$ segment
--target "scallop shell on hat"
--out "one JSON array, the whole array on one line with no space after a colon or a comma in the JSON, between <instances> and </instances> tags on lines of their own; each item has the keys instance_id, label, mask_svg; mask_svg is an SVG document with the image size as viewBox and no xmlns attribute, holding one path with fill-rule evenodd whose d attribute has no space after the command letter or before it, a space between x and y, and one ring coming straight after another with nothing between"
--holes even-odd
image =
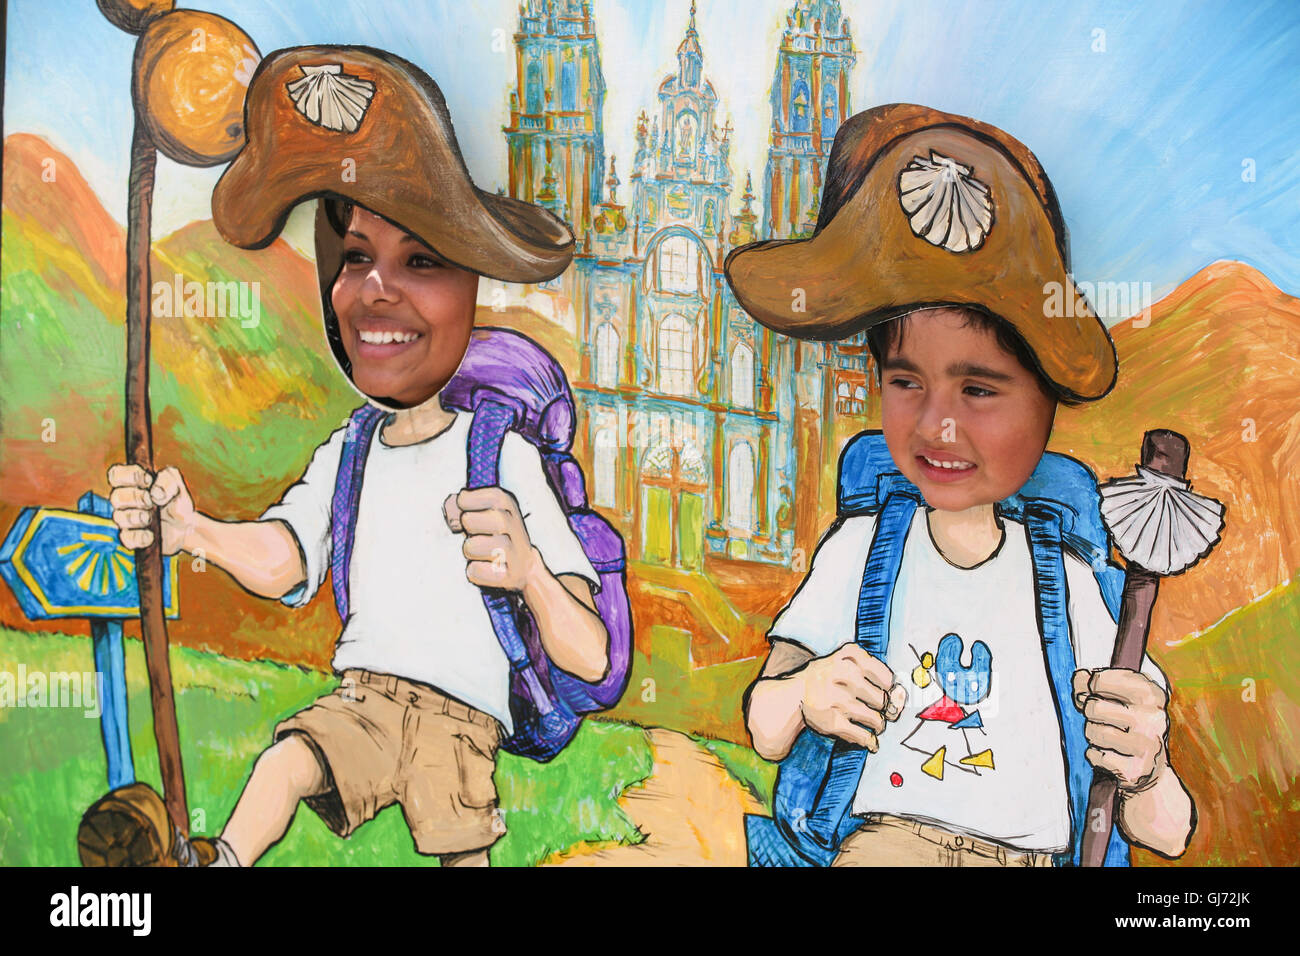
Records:
<instances>
[{"instance_id":1,"label":"scallop shell on hat","mask_svg":"<svg viewBox=\"0 0 1300 956\"><path fill-rule=\"evenodd\" d=\"M973 168L932 150L929 160L916 155L900 174L898 186L900 202L915 235L934 245L955 253L979 249L993 225L993 204L988 186L973 177Z\"/></svg>"},{"instance_id":2,"label":"scallop shell on hat","mask_svg":"<svg viewBox=\"0 0 1300 956\"><path fill-rule=\"evenodd\" d=\"M1191 492L1188 482L1138 466L1138 475L1109 481L1100 486L1102 516L1121 555L1146 569L1161 575L1175 574L1187 569L1214 546L1224 525L1224 506L1216 500Z\"/></svg>"},{"instance_id":3,"label":"scallop shell on hat","mask_svg":"<svg viewBox=\"0 0 1300 956\"><path fill-rule=\"evenodd\" d=\"M360 77L343 73L342 64L327 64L318 66L300 66L304 76L285 85L297 110L311 122L334 131L356 132L375 92L375 84Z\"/></svg>"}]
</instances>

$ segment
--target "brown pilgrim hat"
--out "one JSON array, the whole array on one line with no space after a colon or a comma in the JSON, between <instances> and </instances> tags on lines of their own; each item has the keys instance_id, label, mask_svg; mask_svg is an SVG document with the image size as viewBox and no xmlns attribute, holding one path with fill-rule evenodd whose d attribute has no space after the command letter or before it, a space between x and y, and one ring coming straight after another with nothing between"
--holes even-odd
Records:
<instances>
[{"instance_id":1,"label":"brown pilgrim hat","mask_svg":"<svg viewBox=\"0 0 1300 956\"><path fill-rule=\"evenodd\" d=\"M412 63L384 51L361 46L304 46L275 51L262 60L253 76L245 101L246 144L215 186L212 202L214 224L226 241L243 248L264 248L280 233L293 206L306 199L346 200L364 207L418 237L447 261L487 277L512 282L536 283L557 277L571 263L575 239L566 223L536 205L482 191L474 185L459 148L443 95L431 78ZM341 243L318 244L318 268L323 284L333 282L341 260L321 261L321 250L340 256Z\"/></svg>"},{"instance_id":2,"label":"brown pilgrim hat","mask_svg":"<svg viewBox=\"0 0 1300 956\"><path fill-rule=\"evenodd\" d=\"M1077 289L1069 272L1068 238L1055 193L1039 162L1023 144L995 126L913 104L890 104L854 115L840 128L833 142L816 230L810 239L760 241L735 249L724 263L728 281L743 309L768 328L802 339L840 339L922 307L946 305L970 306L1010 322L1032 350L1045 376L1069 397L1080 400L1099 399L1113 387L1117 373L1116 352L1106 328Z\"/></svg>"}]
</instances>

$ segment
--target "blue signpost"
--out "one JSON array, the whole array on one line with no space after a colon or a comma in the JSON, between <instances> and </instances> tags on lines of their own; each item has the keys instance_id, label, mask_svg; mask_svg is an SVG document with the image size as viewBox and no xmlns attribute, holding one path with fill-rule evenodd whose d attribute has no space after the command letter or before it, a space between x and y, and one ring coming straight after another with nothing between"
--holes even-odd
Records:
<instances>
[{"instance_id":1,"label":"blue signpost","mask_svg":"<svg viewBox=\"0 0 1300 956\"><path fill-rule=\"evenodd\" d=\"M129 735L122 620L140 617L134 553L121 545L108 500L90 491L80 498L77 512L48 508L29 507L22 510L0 547L0 575L8 584L27 619L84 618L90 619L96 673L102 675L101 728L107 762L109 788L113 789L134 782L135 776ZM177 555L163 563L163 600L166 617L178 618Z\"/></svg>"}]
</instances>

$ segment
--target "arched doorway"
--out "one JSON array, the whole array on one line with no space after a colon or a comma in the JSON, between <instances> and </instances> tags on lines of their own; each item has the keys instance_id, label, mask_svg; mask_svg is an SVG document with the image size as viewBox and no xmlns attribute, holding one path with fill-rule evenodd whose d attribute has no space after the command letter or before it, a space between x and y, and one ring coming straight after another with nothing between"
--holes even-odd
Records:
<instances>
[{"instance_id":1,"label":"arched doorway","mask_svg":"<svg viewBox=\"0 0 1300 956\"><path fill-rule=\"evenodd\" d=\"M641 469L641 558L649 563L699 570L703 565L704 503L708 485L708 473L701 450L690 440L675 445L660 439L647 452Z\"/></svg>"}]
</instances>

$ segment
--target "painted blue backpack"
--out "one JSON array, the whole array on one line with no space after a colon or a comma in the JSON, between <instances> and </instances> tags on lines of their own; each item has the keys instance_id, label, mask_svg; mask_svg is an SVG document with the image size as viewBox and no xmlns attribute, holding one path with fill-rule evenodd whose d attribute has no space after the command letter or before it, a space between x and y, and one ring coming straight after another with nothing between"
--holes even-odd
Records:
<instances>
[{"instance_id":1,"label":"painted blue backpack","mask_svg":"<svg viewBox=\"0 0 1300 956\"><path fill-rule=\"evenodd\" d=\"M1056 856L1055 865L1079 865L1086 807L1094 770L1085 758L1084 717L1073 704L1071 684L1075 664L1069 629L1063 548L1069 548L1091 565L1112 618L1117 617L1125 573L1109 561L1110 540L1100 515L1096 478L1086 466L1068 456L1045 452L1029 481L1017 493L997 504L999 514L1026 525L1036 586L1039 622L1057 716L1063 731L1069 793L1072 849ZM774 818L749 815L745 820L750 866L828 866L835 857L841 842L861 824L850 812L868 754L867 750L804 728L780 765L774 795ZM880 431L866 431L852 438L840 458L837 501L838 516L878 515L860 591L856 622L856 641L874 657L886 657L889 610L907 533L917 507L924 504L920 491L897 470ZM1108 866L1129 866L1129 846L1113 825L1104 862Z\"/></svg>"},{"instance_id":2,"label":"painted blue backpack","mask_svg":"<svg viewBox=\"0 0 1300 956\"><path fill-rule=\"evenodd\" d=\"M513 429L539 449L548 479L558 496L572 530L601 580L594 602L609 636L607 672L600 682L585 682L552 665L544 650L534 620L519 596L503 590L483 588L483 599L497 637L510 663L512 735L500 744L504 750L544 762L555 756L574 736L584 714L611 708L626 689L630 668L632 632L624 542L613 526L588 507L582 470L569 452L574 433L574 404L567 380L552 356L527 336L506 329L478 328L456 374L440 392L443 407L474 413L467 444L468 489L498 485L498 465L505 434ZM389 413L368 403L352 412L332 500L332 576L336 605L342 621L347 621L349 570L365 462L374 435Z\"/></svg>"}]
</instances>

